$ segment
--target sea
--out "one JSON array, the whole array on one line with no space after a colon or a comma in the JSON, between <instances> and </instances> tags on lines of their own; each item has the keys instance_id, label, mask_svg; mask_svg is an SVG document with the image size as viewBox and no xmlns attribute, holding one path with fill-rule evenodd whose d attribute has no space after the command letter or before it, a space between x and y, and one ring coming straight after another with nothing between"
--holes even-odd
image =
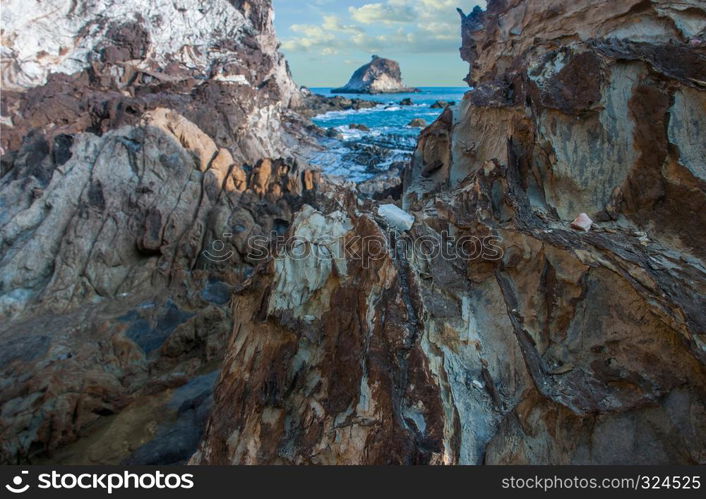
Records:
<instances>
[{"instance_id":1,"label":"sea","mask_svg":"<svg viewBox=\"0 0 706 499\"><path fill-rule=\"evenodd\" d=\"M410 160L422 129L408 126L413 119L420 118L430 124L439 117L443 110L430 107L437 101L455 102L458 106L469 87L422 87L418 93L383 94L379 95L335 94L377 102L378 106L368 109L330 112L313 118L314 123L322 128L335 130L337 137L323 139L324 150L313 155L310 162L320 167L328 174L339 176L357 183L366 181L393 168L400 168ZM320 95L333 96L330 88L311 88L310 90ZM364 125L369 131L351 129L349 125ZM408 106L399 105L405 99L411 99L413 105Z\"/></svg>"}]
</instances>

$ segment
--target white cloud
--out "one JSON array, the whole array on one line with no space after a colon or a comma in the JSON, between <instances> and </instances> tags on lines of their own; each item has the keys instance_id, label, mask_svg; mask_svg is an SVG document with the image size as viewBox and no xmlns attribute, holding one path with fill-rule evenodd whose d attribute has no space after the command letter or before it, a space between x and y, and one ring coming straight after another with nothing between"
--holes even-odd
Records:
<instances>
[{"instance_id":1,"label":"white cloud","mask_svg":"<svg viewBox=\"0 0 706 499\"><path fill-rule=\"evenodd\" d=\"M485 6L485 0L387 0L348 8L349 19L343 19L333 15L324 15L320 24L294 25L290 29L299 35L288 39L283 42L284 51L299 52L317 52L323 55L332 55L344 52L362 51L368 53L383 52L392 48L397 52L422 53L455 51L460 45L460 21L455 9L460 3L468 11L476 5Z\"/></svg>"}]
</instances>

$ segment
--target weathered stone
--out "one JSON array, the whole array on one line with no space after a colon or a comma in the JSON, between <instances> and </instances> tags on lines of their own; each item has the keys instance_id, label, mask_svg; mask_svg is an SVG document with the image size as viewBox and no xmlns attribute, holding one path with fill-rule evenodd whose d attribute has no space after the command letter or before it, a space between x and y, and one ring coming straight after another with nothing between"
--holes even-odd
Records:
<instances>
[{"instance_id":1,"label":"weathered stone","mask_svg":"<svg viewBox=\"0 0 706 499\"><path fill-rule=\"evenodd\" d=\"M3 177L0 183L0 340L1 462L204 464L690 464L706 462L706 355L704 348L706 279L701 226L704 210L702 49L686 41L702 35L703 4L697 2L489 1L487 10L463 16L463 57L469 61L475 89L424 131L404 178L403 208L360 198L346 183L330 181L294 160L267 154L293 138L282 131L289 86L264 79L275 60L269 1L216 3L243 16L248 47L221 40L264 78L255 85L244 85L239 62L205 59L215 76L201 85L184 79L189 67L137 67L116 79L108 62L152 55L153 31L117 22L96 43L96 65L71 77L50 75L48 85L11 96L14 129L3 124ZM601 223L581 235L566 225L580 210Z\"/></svg>"},{"instance_id":2,"label":"weathered stone","mask_svg":"<svg viewBox=\"0 0 706 499\"><path fill-rule=\"evenodd\" d=\"M346 86L332 90L332 93L352 93L369 94L402 93L418 92L418 89L405 87L402 76L399 64L395 61L373 55L372 61L358 69L353 75Z\"/></svg>"}]
</instances>

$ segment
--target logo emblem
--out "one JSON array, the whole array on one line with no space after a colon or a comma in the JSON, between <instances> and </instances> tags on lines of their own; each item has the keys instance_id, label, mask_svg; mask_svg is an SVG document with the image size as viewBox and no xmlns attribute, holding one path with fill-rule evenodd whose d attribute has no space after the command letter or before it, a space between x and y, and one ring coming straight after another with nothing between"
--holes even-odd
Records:
<instances>
[{"instance_id":1,"label":"logo emblem","mask_svg":"<svg viewBox=\"0 0 706 499\"><path fill-rule=\"evenodd\" d=\"M23 482L23 475L27 475L30 473L27 471L21 471L21 475L15 476L12 481L12 484L5 485L7 490L13 493L20 494L26 492L30 488L29 484L22 486Z\"/></svg>"}]
</instances>

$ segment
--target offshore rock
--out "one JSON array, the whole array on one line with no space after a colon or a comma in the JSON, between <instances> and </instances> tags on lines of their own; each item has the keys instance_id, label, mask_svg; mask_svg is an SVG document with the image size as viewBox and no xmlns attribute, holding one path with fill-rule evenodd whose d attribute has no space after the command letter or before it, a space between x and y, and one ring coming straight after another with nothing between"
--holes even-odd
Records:
<instances>
[{"instance_id":1,"label":"offshore rock","mask_svg":"<svg viewBox=\"0 0 706 499\"><path fill-rule=\"evenodd\" d=\"M17 94L2 116L13 116L14 130L5 123L0 198L1 410L2 462L258 464L698 464L706 463L706 269L700 226L706 209L704 181L704 48L690 41L703 38L706 15L701 1L490 1L487 9L463 17L463 55L470 63L474 90L424 131L404 177L403 210L415 219L409 231L392 230L373 199L361 199L343 183L335 185L293 160L258 154L294 143L291 118L277 97L288 95L259 63L276 60L269 2L233 2L246 21L247 50L236 43L235 56L247 59L264 79L250 89L227 75L204 84L161 82L142 76L123 87L99 64ZM136 30L115 30L109 60L144 56L148 37ZM571 230L566 222L582 211L601 223L587 234ZM214 111L234 101L247 111L234 123ZM271 136L259 134L268 110L277 110ZM44 117L36 95L58 104ZM88 97L88 108L73 103L74 90Z\"/></svg>"},{"instance_id":2,"label":"offshore rock","mask_svg":"<svg viewBox=\"0 0 706 499\"><path fill-rule=\"evenodd\" d=\"M582 213L571 223L571 227L577 230L586 232L590 231L594 223L592 219L586 214Z\"/></svg>"},{"instance_id":3,"label":"offshore rock","mask_svg":"<svg viewBox=\"0 0 706 499\"><path fill-rule=\"evenodd\" d=\"M428 124L425 119L419 118L415 118L409 122L407 126L409 127L416 128L425 128Z\"/></svg>"},{"instance_id":4,"label":"offshore rock","mask_svg":"<svg viewBox=\"0 0 706 499\"><path fill-rule=\"evenodd\" d=\"M371 62L361 67L355 72L346 86L332 90L332 93L349 93L372 94L403 93L418 92L418 89L408 88L404 85L399 64L395 61L379 57L374 55Z\"/></svg>"},{"instance_id":5,"label":"offshore rock","mask_svg":"<svg viewBox=\"0 0 706 499\"><path fill-rule=\"evenodd\" d=\"M269 1L145 2L103 0L98 2L49 0L35 10L18 1L3 2L2 75L3 79L0 198L0 417L0 463L171 464L187 462L199 443L213 404L213 392L233 320L229 304L234 293L260 263L247 241L256 236L266 242L287 228L308 194L318 187L318 174L290 159L267 159L291 155L305 137L305 122L289 109L298 106L300 95L277 48Z\"/></svg>"}]
</instances>

